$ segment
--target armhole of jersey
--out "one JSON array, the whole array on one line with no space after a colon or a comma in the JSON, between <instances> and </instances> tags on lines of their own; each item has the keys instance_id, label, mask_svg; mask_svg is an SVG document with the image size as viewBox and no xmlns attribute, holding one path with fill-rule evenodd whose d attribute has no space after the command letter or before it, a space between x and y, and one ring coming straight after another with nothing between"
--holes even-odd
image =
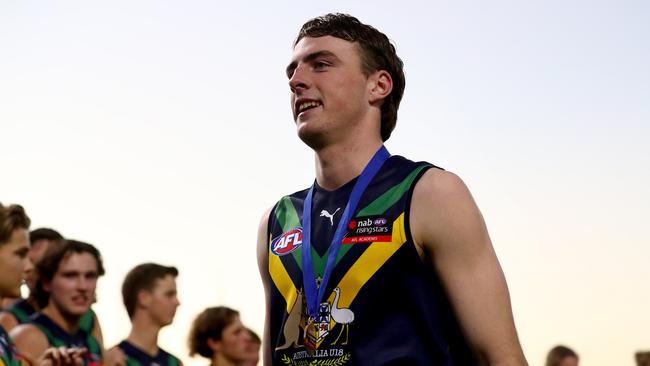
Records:
<instances>
[{"instance_id":1,"label":"armhole of jersey","mask_svg":"<svg viewBox=\"0 0 650 366\"><path fill-rule=\"evenodd\" d=\"M38 330L42 332L46 338L47 342L48 342L49 346L57 347L66 346L61 341L53 336L49 329L48 329L44 326L40 324L34 322L30 324L32 324L36 326Z\"/></svg>"},{"instance_id":2,"label":"armhole of jersey","mask_svg":"<svg viewBox=\"0 0 650 366\"><path fill-rule=\"evenodd\" d=\"M431 164L427 163L423 169L418 173L408 190L405 207L404 220L404 230L406 235L406 239L413 244L415 250L417 251L416 244L412 236L411 230L410 219L410 214L412 198L414 190L417 184L421 178L428 170L432 169L438 169L443 170L443 169Z\"/></svg>"},{"instance_id":3,"label":"armhole of jersey","mask_svg":"<svg viewBox=\"0 0 650 366\"><path fill-rule=\"evenodd\" d=\"M90 333L89 332L86 336L86 342L88 346L88 352L92 354L99 355L97 356L102 357L101 350L99 343L99 341Z\"/></svg>"},{"instance_id":4,"label":"armhole of jersey","mask_svg":"<svg viewBox=\"0 0 650 366\"><path fill-rule=\"evenodd\" d=\"M143 366L138 360L131 357L126 356L126 365L129 366Z\"/></svg>"},{"instance_id":5,"label":"armhole of jersey","mask_svg":"<svg viewBox=\"0 0 650 366\"><path fill-rule=\"evenodd\" d=\"M274 204L273 208L269 211L269 215L267 219L266 238L265 236L266 247L267 249L266 252L268 256L270 248L270 243L269 243L271 235L272 235L272 226L275 225L275 212L279 204L282 200L284 197L283 198L279 200Z\"/></svg>"},{"instance_id":6,"label":"armhole of jersey","mask_svg":"<svg viewBox=\"0 0 650 366\"><path fill-rule=\"evenodd\" d=\"M17 324L18 325L23 324L29 322L29 316L21 309L14 306L0 310L0 314L5 313L10 315L14 317L14 319Z\"/></svg>"},{"instance_id":7,"label":"armhole of jersey","mask_svg":"<svg viewBox=\"0 0 650 366\"><path fill-rule=\"evenodd\" d=\"M168 365L171 366L180 366L180 360L178 359L174 356L170 354L168 354L168 360L169 358Z\"/></svg>"}]
</instances>

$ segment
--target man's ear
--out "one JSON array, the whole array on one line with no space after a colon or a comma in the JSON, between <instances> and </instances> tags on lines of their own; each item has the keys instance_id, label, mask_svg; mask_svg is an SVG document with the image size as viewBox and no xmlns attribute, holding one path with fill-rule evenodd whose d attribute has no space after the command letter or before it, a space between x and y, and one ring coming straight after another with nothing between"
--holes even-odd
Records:
<instances>
[{"instance_id":1,"label":"man's ear","mask_svg":"<svg viewBox=\"0 0 650 366\"><path fill-rule=\"evenodd\" d=\"M50 287L51 281L49 280L44 278L41 282L42 289L46 292L49 293L51 292L51 285Z\"/></svg>"},{"instance_id":2,"label":"man's ear","mask_svg":"<svg viewBox=\"0 0 650 366\"><path fill-rule=\"evenodd\" d=\"M387 71L383 70L379 70L370 75L368 79L369 83L370 92L369 99L370 104L376 104L381 105L383 101L391 92L393 87L393 83L391 75Z\"/></svg>"},{"instance_id":3,"label":"man's ear","mask_svg":"<svg viewBox=\"0 0 650 366\"><path fill-rule=\"evenodd\" d=\"M138 291L137 297L137 301L136 305L137 307L141 307L148 308L151 301L151 296L150 292L144 289Z\"/></svg>"},{"instance_id":4,"label":"man's ear","mask_svg":"<svg viewBox=\"0 0 650 366\"><path fill-rule=\"evenodd\" d=\"M211 338L208 338L207 340L207 344L210 349L215 353L216 353L220 352L221 342L222 341L218 341Z\"/></svg>"}]
</instances>

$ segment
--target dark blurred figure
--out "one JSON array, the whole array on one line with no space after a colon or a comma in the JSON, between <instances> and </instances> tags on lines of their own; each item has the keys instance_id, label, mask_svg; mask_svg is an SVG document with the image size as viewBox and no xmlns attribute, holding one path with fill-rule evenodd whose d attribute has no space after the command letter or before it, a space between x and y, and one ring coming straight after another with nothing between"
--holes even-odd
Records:
<instances>
[{"instance_id":1,"label":"dark blurred figure","mask_svg":"<svg viewBox=\"0 0 650 366\"><path fill-rule=\"evenodd\" d=\"M25 275L25 282L29 288L30 294L28 298L7 298L3 299L3 310L0 314L0 323L8 332L19 324L23 324L29 321L29 317L34 313L40 310L37 302L33 295L36 281L36 274L32 265ZM57 242L63 239L62 235L58 232L49 228L39 228L29 232L29 237L30 247L27 256L34 265L41 259L47 250L51 243Z\"/></svg>"},{"instance_id":2,"label":"dark blurred figure","mask_svg":"<svg viewBox=\"0 0 650 366\"><path fill-rule=\"evenodd\" d=\"M94 318L88 315L95 298L97 279L105 273L100 252L91 244L73 240L64 240L50 245L48 249L36 266L38 279L35 285L34 293L41 310L30 317L30 322L16 326L10 334L19 353L37 360L50 347L67 347L87 350L86 354L87 366L102 366L102 340L93 334L94 324L83 324L87 321L94 323Z\"/></svg>"},{"instance_id":3,"label":"dark blurred figure","mask_svg":"<svg viewBox=\"0 0 650 366\"><path fill-rule=\"evenodd\" d=\"M545 366L578 366L579 362L579 358L575 351L567 347L562 345L558 345L550 350L547 356L546 362Z\"/></svg>"},{"instance_id":4,"label":"dark blurred figure","mask_svg":"<svg viewBox=\"0 0 650 366\"><path fill-rule=\"evenodd\" d=\"M635 358L636 360L637 366L650 366L650 351L640 351L635 354Z\"/></svg>"},{"instance_id":5,"label":"dark blurred figure","mask_svg":"<svg viewBox=\"0 0 650 366\"><path fill-rule=\"evenodd\" d=\"M161 329L166 326L172 324L177 309L180 304L177 294L176 279L179 273L177 268L153 263L144 263L133 268L126 276L122 286L123 301L132 325L130 333L127 338L114 347L107 354L105 366L182 366L181 360L158 346L158 336Z\"/></svg>"},{"instance_id":6,"label":"dark blurred figure","mask_svg":"<svg viewBox=\"0 0 650 366\"><path fill-rule=\"evenodd\" d=\"M257 366L260 358L261 339L252 329L248 328L247 329L250 337L248 341L246 347L246 353L247 353L245 362L239 363L239 366Z\"/></svg>"},{"instance_id":7,"label":"dark blurred figure","mask_svg":"<svg viewBox=\"0 0 650 366\"><path fill-rule=\"evenodd\" d=\"M235 310L222 306L206 309L196 317L192 325L188 339L188 345L190 352L190 356L198 354L206 358L211 361L211 366L239 366L246 362L249 354L247 348L251 337L249 332L245 326L240 321L239 313Z\"/></svg>"}]
</instances>

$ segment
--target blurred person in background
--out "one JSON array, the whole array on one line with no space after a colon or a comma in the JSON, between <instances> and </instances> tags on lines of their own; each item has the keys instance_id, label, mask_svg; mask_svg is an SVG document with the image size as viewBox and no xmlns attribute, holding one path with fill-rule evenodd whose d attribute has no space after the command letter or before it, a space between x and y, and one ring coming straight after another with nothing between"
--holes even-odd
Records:
<instances>
[{"instance_id":1,"label":"blurred person in background","mask_svg":"<svg viewBox=\"0 0 650 366\"><path fill-rule=\"evenodd\" d=\"M161 329L166 326L172 324L177 309L180 304L177 294L176 279L178 272L176 268L153 263L145 263L134 267L126 276L122 286L123 301L131 322L132 326L129 336L108 352L106 366L179 366L183 363L176 357L158 346L158 336Z\"/></svg>"},{"instance_id":2,"label":"blurred person in background","mask_svg":"<svg viewBox=\"0 0 650 366\"><path fill-rule=\"evenodd\" d=\"M249 360L251 355L249 345L251 337L249 332L245 326L241 322L238 311L226 307L221 306L208 308L198 315L193 322L188 339L188 345L190 356L199 355L206 358L211 361L211 366L238 366Z\"/></svg>"},{"instance_id":3,"label":"blurred person in background","mask_svg":"<svg viewBox=\"0 0 650 366\"><path fill-rule=\"evenodd\" d=\"M33 295L36 278L35 270L29 270L26 274L26 284L31 294L26 298L14 298L6 299L8 304L0 314L0 323L8 332L17 325L25 323L29 321L29 317L40 309L36 300ZM62 240L63 236L58 232L52 229L46 228L40 228L31 231L29 234L30 246L27 256L33 264L37 263L42 257L51 243Z\"/></svg>"},{"instance_id":4,"label":"blurred person in background","mask_svg":"<svg viewBox=\"0 0 650 366\"><path fill-rule=\"evenodd\" d=\"M638 366L650 366L650 351L640 351L635 354L635 358L637 365Z\"/></svg>"},{"instance_id":5,"label":"blurred person in background","mask_svg":"<svg viewBox=\"0 0 650 366\"><path fill-rule=\"evenodd\" d=\"M257 366L259 362L260 357L261 341L260 337L251 329L247 328L249 335L249 340L246 347L247 356L245 361L239 364L239 366Z\"/></svg>"},{"instance_id":6,"label":"blurred person in background","mask_svg":"<svg viewBox=\"0 0 650 366\"><path fill-rule=\"evenodd\" d=\"M42 310L32 315L29 322L15 327L10 333L20 354L32 359L37 359L50 347L63 347L85 349L85 364L91 366L102 365L102 342L85 328L81 327L84 316L89 310L95 299L97 280L104 272L101 254L93 245L75 240L64 240L51 245L36 266L38 276L34 294Z\"/></svg>"},{"instance_id":7,"label":"blurred person in background","mask_svg":"<svg viewBox=\"0 0 650 366\"><path fill-rule=\"evenodd\" d=\"M13 205L5 206L0 203L0 298L18 298L20 294L20 287L25 278L27 273L34 269L28 255L29 249L29 241L28 230L31 222L21 205ZM34 358L24 355L15 354L15 347L12 340L4 328L0 325L0 365L7 366L19 366L22 360L26 365L35 366L82 366L85 349L73 349L62 347L56 348L52 347L46 348L38 358Z\"/></svg>"},{"instance_id":8,"label":"blurred person in background","mask_svg":"<svg viewBox=\"0 0 650 366\"><path fill-rule=\"evenodd\" d=\"M558 345L550 350L547 356L546 362L545 366L579 366L579 358L576 352L571 349L567 347L562 345Z\"/></svg>"}]
</instances>

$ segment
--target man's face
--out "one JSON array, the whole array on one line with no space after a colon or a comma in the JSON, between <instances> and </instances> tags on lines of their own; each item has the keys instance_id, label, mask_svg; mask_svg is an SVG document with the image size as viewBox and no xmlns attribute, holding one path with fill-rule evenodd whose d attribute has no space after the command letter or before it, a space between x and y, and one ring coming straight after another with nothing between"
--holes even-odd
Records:
<instances>
[{"instance_id":1,"label":"man's face","mask_svg":"<svg viewBox=\"0 0 650 366\"><path fill-rule=\"evenodd\" d=\"M368 77L362 72L360 51L357 44L331 36L302 38L295 46L291 61L286 71L291 91L291 102L294 119L296 123L299 137L309 145L315 148L324 143L344 138L352 132L359 121L365 117L370 107L369 94L371 87Z\"/></svg>"},{"instance_id":2,"label":"man's face","mask_svg":"<svg viewBox=\"0 0 650 366\"><path fill-rule=\"evenodd\" d=\"M174 318L176 310L180 303L177 296L177 291L175 277L171 275L168 275L160 279L157 279L153 289L149 291L144 290L142 305L146 309L157 324L164 326L171 324Z\"/></svg>"},{"instance_id":3,"label":"man's face","mask_svg":"<svg viewBox=\"0 0 650 366\"><path fill-rule=\"evenodd\" d=\"M55 307L63 314L73 316L81 316L87 312L94 300L98 273L97 262L95 258L92 254L85 252L80 253L72 252L65 255L51 281L44 284L45 290L49 292L49 306Z\"/></svg>"},{"instance_id":4,"label":"man's face","mask_svg":"<svg viewBox=\"0 0 650 366\"><path fill-rule=\"evenodd\" d=\"M46 239L42 239L31 243L31 247L29 249L28 256L32 263L37 263L43 256L48 249L49 245L52 241ZM31 292L35 288L36 280L35 271L32 270L27 272L26 277L26 283Z\"/></svg>"},{"instance_id":5,"label":"man's face","mask_svg":"<svg viewBox=\"0 0 650 366\"><path fill-rule=\"evenodd\" d=\"M13 231L11 236L8 242L0 245L0 297L20 297L20 287L27 272L33 271L33 266L27 255L29 248L29 235L26 229L20 228Z\"/></svg>"},{"instance_id":6,"label":"man's face","mask_svg":"<svg viewBox=\"0 0 650 366\"><path fill-rule=\"evenodd\" d=\"M261 345L255 341L249 333L249 339L246 345L246 355L245 362L240 365L242 366L255 366L258 364L260 356L260 351Z\"/></svg>"},{"instance_id":7,"label":"man's face","mask_svg":"<svg viewBox=\"0 0 650 366\"><path fill-rule=\"evenodd\" d=\"M247 346L250 341L250 336L248 331L240 321L239 317L235 317L232 323L225 327L222 333L221 339L218 343L220 348L216 351L221 353L223 357L233 361L245 361L250 354L247 351Z\"/></svg>"},{"instance_id":8,"label":"man's face","mask_svg":"<svg viewBox=\"0 0 650 366\"><path fill-rule=\"evenodd\" d=\"M578 359L572 356L568 356L561 360L558 366L578 366Z\"/></svg>"}]
</instances>

